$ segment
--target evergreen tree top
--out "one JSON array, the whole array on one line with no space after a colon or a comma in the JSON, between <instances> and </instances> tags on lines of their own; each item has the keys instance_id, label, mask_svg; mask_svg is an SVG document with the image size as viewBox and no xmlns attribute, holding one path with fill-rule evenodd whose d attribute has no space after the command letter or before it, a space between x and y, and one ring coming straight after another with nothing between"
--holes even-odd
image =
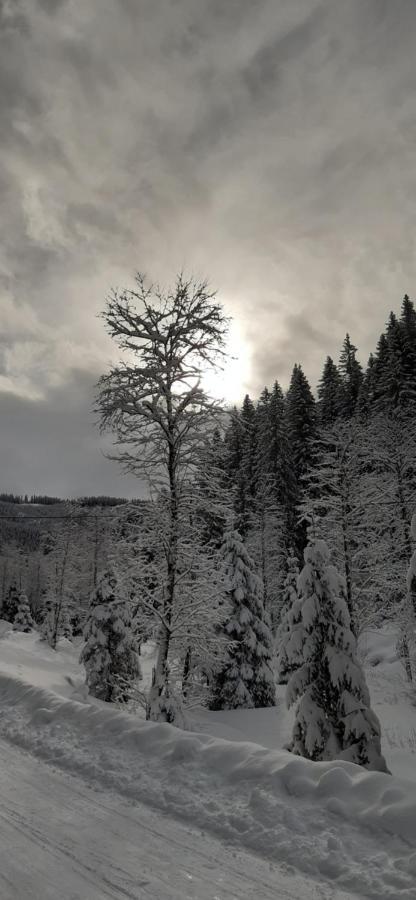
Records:
<instances>
[{"instance_id":1,"label":"evergreen tree top","mask_svg":"<svg viewBox=\"0 0 416 900\"><path fill-rule=\"evenodd\" d=\"M246 394L243 401L241 413L243 419L251 421L254 419L255 413L255 409L254 404L249 395Z\"/></svg>"},{"instance_id":2,"label":"evergreen tree top","mask_svg":"<svg viewBox=\"0 0 416 900\"><path fill-rule=\"evenodd\" d=\"M342 346L339 363L339 369L344 378L348 379L359 369L361 372L361 364L356 360L357 347L352 342L348 333L347 333Z\"/></svg>"}]
</instances>

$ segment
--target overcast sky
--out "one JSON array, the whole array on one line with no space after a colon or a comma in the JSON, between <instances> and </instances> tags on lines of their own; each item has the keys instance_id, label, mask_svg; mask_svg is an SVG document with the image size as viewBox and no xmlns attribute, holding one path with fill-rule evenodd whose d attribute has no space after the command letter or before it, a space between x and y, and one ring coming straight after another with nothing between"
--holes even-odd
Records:
<instances>
[{"instance_id":1,"label":"overcast sky","mask_svg":"<svg viewBox=\"0 0 416 900\"><path fill-rule=\"evenodd\" d=\"M111 285L127 285L138 268L167 285L179 269L209 278L237 326L246 348L246 384L236 385L234 397L278 378L286 388L294 362L301 361L314 389L327 353L336 357L347 328L365 362L392 307L398 309L405 290L412 295L415 280L416 158L416 0L91 0L0 0L0 423L0 490L76 495L86 493L135 494L135 483L119 475L116 465L104 459L91 412L94 382L110 361L112 347L97 316Z\"/></svg>"}]
</instances>

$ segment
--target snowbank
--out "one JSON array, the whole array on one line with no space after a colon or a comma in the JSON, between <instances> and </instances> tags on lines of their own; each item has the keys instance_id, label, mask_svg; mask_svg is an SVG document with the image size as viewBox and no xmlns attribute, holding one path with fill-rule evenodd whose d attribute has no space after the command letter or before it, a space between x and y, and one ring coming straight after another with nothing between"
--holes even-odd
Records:
<instances>
[{"instance_id":1,"label":"snowbank","mask_svg":"<svg viewBox=\"0 0 416 900\"><path fill-rule=\"evenodd\" d=\"M41 640L38 632L23 633L13 631L13 625L0 619L0 669L2 673L17 677L33 685L46 688L64 697L70 697L73 689L68 681L68 675L73 682L81 684L85 679L85 675L78 662L79 650L78 646L64 639L59 640L56 650L51 649L47 643Z\"/></svg>"},{"instance_id":2,"label":"snowbank","mask_svg":"<svg viewBox=\"0 0 416 900\"><path fill-rule=\"evenodd\" d=\"M374 865L368 860L369 848L362 831L355 841L355 853L364 853L367 859L365 879L362 870L359 877L360 893L372 897L395 897L412 898L415 894L408 881L416 874L416 853L408 847L416 848L416 789L382 774L367 772L350 763L314 764L281 751L272 751L250 743L234 743L205 735L180 731L169 725L139 722L127 714L66 699L7 675L0 675L1 733L10 740L51 762L134 799L140 800L270 858L287 862L311 874L335 878L340 886L358 890L357 874L350 858L351 833L358 827L374 833ZM380 864L383 832L398 839L392 876L383 882L383 868ZM386 854L385 866L392 867L390 856ZM391 877L396 886L391 890Z\"/></svg>"},{"instance_id":3,"label":"snowbank","mask_svg":"<svg viewBox=\"0 0 416 900\"><path fill-rule=\"evenodd\" d=\"M318 880L329 879L339 887L376 900L415 900L416 852L416 786L379 773L370 773L346 762L313 764L275 748L285 741L292 725L282 697L274 709L213 712L195 710L192 718L196 733L182 732L168 725L148 723L90 698L86 703L82 670L78 663L79 649L63 641L55 653L34 634L13 634L8 623L0 632L0 735L58 767L82 776L88 783L107 788L127 797L130 802L144 801L147 805L219 836L222 840L307 873ZM373 664L367 670L374 705L388 735L399 711L403 713L403 739L416 711L410 705L399 664L393 650L393 637L380 634L371 637L366 648ZM410 746L404 752L409 773L416 760ZM150 670L154 651L149 645L143 667ZM394 774L400 757L388 758Z\"/></svg>"}]
</instances>

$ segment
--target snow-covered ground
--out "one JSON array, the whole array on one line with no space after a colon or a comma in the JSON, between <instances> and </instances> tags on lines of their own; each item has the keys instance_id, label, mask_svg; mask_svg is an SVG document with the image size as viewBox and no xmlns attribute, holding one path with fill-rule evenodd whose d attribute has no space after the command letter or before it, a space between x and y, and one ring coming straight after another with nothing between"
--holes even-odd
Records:
<instances>
[{"instance_id":1,"label":"snow-covered ground","mask_svg":"<svg viewBox=\"0 0 416 900\"><path fill-rule=\"evenodd\" d=\"M274 710L220 713L194 712L193 723L200 733L179 731L167 725L148 723L103 704L80 702L82 677L73 646L63 643L55 653L33 635L7 633L0 640L0 732L3 738L99 789L95 814L102 817L101 807L123 809L129 802L128 827L135 835L130 844L139 846L142 837L133 828L154 815L154 829L162 834L160 854L162 864L156 869L157 841L148 843L150 884L127 893L109 886L100 893L97 884L88 892L77 887L59 897L159 897L235 898L272 896L273 885L279 896L339 898L347 896L416 900L416 783L402 779L414 775L415 748L411 738L416 718L394 651L394 637L386 632L368 636L365 648L373 703L387 737L384 749L394 776L367 772L349 763L312 764L281 750L291 723L282 701ZM193 882L185 893L182 881L155 888L165 862L163 855L175 831L184 836L190 828L196 856L205 850L201 832L211 835L206 840L214 867L212 877L205 873L199 887ZM77 797L90 794L70 777L42 767L39 788L47 807L73 808L61 799L62 784ZM111 830L101 838L108 851L102 856L112 871L127 872L126 879L139 877L144 857L136 854L137 866L127 865L121 846L123 831L112 842ZM53 829L55 842L69 848L69 857L77 860L81 850L72 847L78 820L81 836L97 827L87 818L87 810L76 807L71 815L73 831L68 838L66 820ZM222 850L217 839L237 853L240 882L218 885L214 873L231 871L230 852ZM25 767L34 765L20 750L12 755L18 769L11 767L10 777L25 788ZM32 815L32 829L38 828L37 812L28 813L30 800L25 791L16 802L23 818ZM48 898L48 893L27 893L0 894L18 900ZM193 876L200 868L186 849L184 871ZM39 846L46 846L51 839L45 832L48 816L45 806L45 825L39 825ZM258 866L259 876L250 889L245 880ZM87 841L82 866L94 868L95 862L88 862ZM272 866L269 881L265 876L264 859ZM7 829L14 814L10 797L11 811L2 828ZM5 878L13 865L9 849ZM52 850L51 870L57 863ZM295 871L298 882L289 881Z\"/></svg>"},{"instance_id":2,"label":"snow-covered ground","mask_svg":"<svg viewBox=\"0 0 416 900\"><path fill-rule=\"evenodd\" d=\"M319 900L348 900L352 895L320 887L286 865L270 864L266 860L222 845L215 838L160 814L141 804L132 805L105 791L95 791L74 777L51 768L1 741L0 793L0 900L145 900L252 900L256 897L262 900Z\"/></svg>"}]
</instances>

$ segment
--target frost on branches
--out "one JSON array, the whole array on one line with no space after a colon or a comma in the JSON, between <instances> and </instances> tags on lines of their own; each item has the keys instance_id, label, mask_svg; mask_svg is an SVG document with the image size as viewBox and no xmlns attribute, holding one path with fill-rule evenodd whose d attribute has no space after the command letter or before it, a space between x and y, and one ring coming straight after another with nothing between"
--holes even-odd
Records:
<instances>
[{"instance_id":1,"label":"frost on branches","mask_svg":"<svg viewBox=\"0 0 416 900\"><path fill-rule=\"evenodd\" d=\"M230 611L224 627L225 633L230 643L222 667L215 675L211 705L212 709L254 708L274 706L275 700L275 687L271 663L272 655L272 636L269 622L263 606L261 584L254 571L254 565L237 531L231 531L225 535L222 551L225 574L225 591L228 598Z\"/></svg>"},{"instance_id":2,"label":"frost on branches","mask_svg":"<svg viewBox=\"0 0 416 900\"><path fill-rule=\"evenodd\" d=\"M370 699L363 672L356 656L356 640L350 629L350 619L344 595L343 583L335 568L330 563L330 553L324 540L312 539L304 551L305 564L298 581L299 603L298 613L293 622L286 650L289 663L296 666L287 687L287 702L289 707L298 701L292 739L289 749L294 753L312 760L344 759L374 770L388 772L380 747L380 723L370 707Z\"/></svg>"},{"instance_id":3,"label":"frost on branches","mask_svg":"<svg viewBox=\"0 0 416 900\"><path fill-rule=\"evenodd\" d=\"M99 699L109 702L127 702L130 696L129 690L134 682L141 678L141 673L135 638L132 632L130 612L125 598L121 596L116 576L113 572L106 572L93 595L84 633L85 643L80 656L80 662L84 664L86 671L86 683L91 694Z\"/></svg>"},{"instance_id":4,"label":"frost on branches","mask_svg":"<svg viewBox=\"0 0 416 900\"><path fill-rule=\"evenodd\" d=\"M25 592L21 591L18 598L18 606L13 625L14 630L25 633L29 633L33 629L34 625L27 596Z\"/></svg>"},{"instance_id":5,"label":"frost on branches","mask_svg":"<svg viewBox=\"0 0 416 900\"><path fill-rule=\"evenodd\" d=\"M103 317L109 332L125 357L99 380L97 404L102 429L113 432L117 451L114 456L126 471L146 480L152 496L164 505L168 523L163 559L163 578L165 587L158 613L157 659L148 700L148 717L153 720L175 717L169 673L174 650L171 646L173 618L177 618L181 598L182 562L180 552L180 523L184 513L184 486L195 476L201 454L206 446L207 435L219 421L220 404L204 392L201 385L203 372L221 363L225 356L228 321L207 284L179 276L171 290L165 291L149 283L143 274L137 273L135 290L114 291L108 302Z\"/></svg>"},{"instance_id":6,"label":"frost on branches","mask_svg":"<svg viewBox=\"0 0 416 900\"><path fill-rule=\"evenodd\" d=\"M58 598L50 594L46 598L44 608L44 616L40 628L41 638L46 641L51 648L55 650L59 640L63 638L70 640L72 639L72 630L69 606L67 598L63 596Z\"/></svg>"}]
</instances>

